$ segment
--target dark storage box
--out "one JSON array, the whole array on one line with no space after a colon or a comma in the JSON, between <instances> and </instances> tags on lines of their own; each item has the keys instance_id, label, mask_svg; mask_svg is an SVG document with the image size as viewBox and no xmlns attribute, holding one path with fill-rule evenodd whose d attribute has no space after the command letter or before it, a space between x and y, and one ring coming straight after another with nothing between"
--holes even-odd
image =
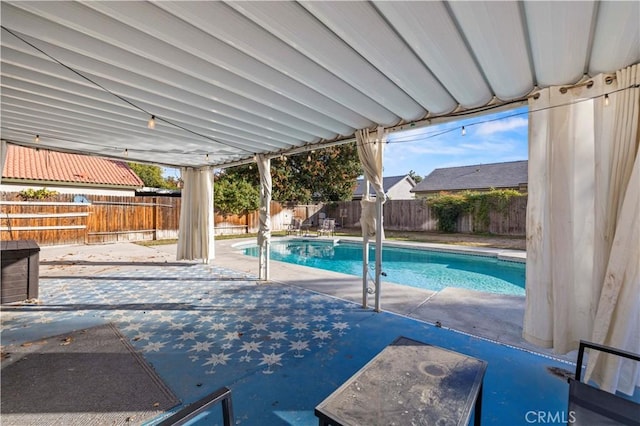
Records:
<instances>
[{"instance_id":1,"label":"dark storage box","mask_svg":"<svg viewBox=\"0 0 640 426\"><path fill-rule=\"evenodd\" d=\"M39 269L39 253L40 249L37 243L33 240L19 240L15 241L0 241L1 270L0 285L0 303L9 303L38 298Z\"/></svg>"}]
</instances>

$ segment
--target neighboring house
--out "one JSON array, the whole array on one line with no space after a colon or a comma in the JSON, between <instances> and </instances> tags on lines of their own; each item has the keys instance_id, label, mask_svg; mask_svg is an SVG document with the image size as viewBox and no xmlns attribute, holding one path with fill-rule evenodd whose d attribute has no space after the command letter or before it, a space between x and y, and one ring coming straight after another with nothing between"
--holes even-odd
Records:
<instances>
[{"instance_id":1,"label":"neighboring house","mask_svg":"<svg viewBox=\"0 0 640 426\"><path fill-rule=\"evenodd\" d=\"M484 164L436 169L415 186L411 191L419 197L424 197L444 191L449 192L455 192L467 190L480 191L488 191L492 188L499 189L514 189L523 192L527 192L528 172L528 160L511 162Z\"/></svg>"},{"instance_id":2,"label":"neighboring house","mask_svg":"<svg viewBox=\"0 0 640 426\"><path fill-rule=\"evenodd\" d=\"M131 169L126 162L91 156L36 149L7 144L7 154L0 183L0 192L18 192L28 189L39 189L44 188L66 194L134 196L136 191L144 186L143 182Z\"/></svg>"},{"instance_id":3,"label":"neighboring house","mask_svg":"<svg viewBox=\"0 0 640 426\"><path fill-rule=\"evenodd\" d=\"M383 177L383 189L388 199L396 200L407 199L412 199L416 197L411 191L416 185L415 181L408 175ZM353 200L360 200L363 198L364 190L364 179L357 179L357 185L353 194ZM375 192L372 186L370 184L370 194L375 197Z\"/></svg>"}]
</instances>

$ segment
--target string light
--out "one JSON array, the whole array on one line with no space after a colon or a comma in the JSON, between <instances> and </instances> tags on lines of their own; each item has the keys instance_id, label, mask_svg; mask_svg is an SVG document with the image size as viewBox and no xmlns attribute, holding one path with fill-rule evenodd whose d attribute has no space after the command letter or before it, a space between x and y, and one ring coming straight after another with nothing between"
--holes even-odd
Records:
<instances>
[{"instance_id":1,"label":"string light","mask_svg":"<svg viewBox=\"0 0 640 426\"><path fill-rule=\"evenodd\" d=\"M128 149L125 148L124 152L124 156L127 157L128 157Z\"/></svg>"},{"instance_id":2,"label":"string light","mask_svg":"<svg viewBox=\"0 0 640 426\"><path fill-rule=\"evenodd\" d=\"M39 143L40 141L40 139L39 134L36 134L34 139L35 143Z\"/></svg>"},{"instance_id":3,"label":"string light","mask_svg":"<svg viewBox=\"0 0 640 426\"><path fill-rule=\"evenodd\" d=\"M155 129L155 115L152 115L147 124L147 127L150 129Z\"/></svg>"},{"instance_id":4,"label":"string light","mask_svg":"<svg viewBox=\"0 0 640 426\"><path fill-rule=\"evenodd\" d=\"M208 162L209 162L209 154L207 154L209 153L205 154L205 161Z\"/></svg>"},{"instance_id":5,"label":"string light","mask_svg":"<svg viewBox=\"0 0 640 426\"><path fill-rule=\"evenodd\" d=\"M465 136L466 135L466 131L465 126L462 126L461 133L462 136Z\"/></svg>"},{"instance_id":6,"label":"string light","mask_svg":"<svg viewBox=\"0 0 640 426\"><path fill-rule=\"evenodd\" d=\"M604 104L605 106L609 106L609 95L607 94L605 94L604 99Z\"/></svg>"}]
</instances>

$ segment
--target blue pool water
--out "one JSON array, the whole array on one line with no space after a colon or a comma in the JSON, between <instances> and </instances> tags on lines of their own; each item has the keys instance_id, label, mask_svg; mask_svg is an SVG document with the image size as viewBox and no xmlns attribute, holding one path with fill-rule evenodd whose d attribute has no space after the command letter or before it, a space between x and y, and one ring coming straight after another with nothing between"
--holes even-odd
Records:
<instances>
[{"instance_id":1,"label":"blue pool water","mask_svg":"<svg viewBox=\"0 0 640 426\"><path fill-rule=\"evenodd\" d=\"M385 281L436 291L449 287L455 287L500 294L525 295L525 263L504 261L489 257L385 246L383 250L382 269L386 274ZM271 259L280 261L359 276L362 274L362 245L353 243L290 240L271 242ZM247 255L258 256L258 247L251 247L244 250ZM373 247L370 252L371 268L373 268L375 253ZM375 275L372 269L370 275Z\"/></svg>"}]
</instances>

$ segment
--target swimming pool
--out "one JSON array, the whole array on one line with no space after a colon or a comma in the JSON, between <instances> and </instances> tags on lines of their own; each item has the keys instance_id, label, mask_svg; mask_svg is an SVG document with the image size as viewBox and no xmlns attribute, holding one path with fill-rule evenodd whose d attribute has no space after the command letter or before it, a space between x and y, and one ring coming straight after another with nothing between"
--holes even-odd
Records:
<instances>
[{"instance_id":1,"label":"swimming pool","mask_svg":"<svg viewBox=\"0 0 640 426\"><path fill-rule=\"evenodd\" d=\"M390 246L383 246L382 269L387 276L381 278L385 281L436 291L449 287L455 287L500 294L525 295L525 263L504 261L497 258ZM280 261L359 276L362 274L362 244L347 242L292 240L283 240L271 242L271 259ZM258 256L258 247L244 248L244 253L251 256ZM369 267L374 268L375 250L371 247L370 254L371 263ZM370 275L375 275L372 268Z\"/></svg>"}]
</instances>

